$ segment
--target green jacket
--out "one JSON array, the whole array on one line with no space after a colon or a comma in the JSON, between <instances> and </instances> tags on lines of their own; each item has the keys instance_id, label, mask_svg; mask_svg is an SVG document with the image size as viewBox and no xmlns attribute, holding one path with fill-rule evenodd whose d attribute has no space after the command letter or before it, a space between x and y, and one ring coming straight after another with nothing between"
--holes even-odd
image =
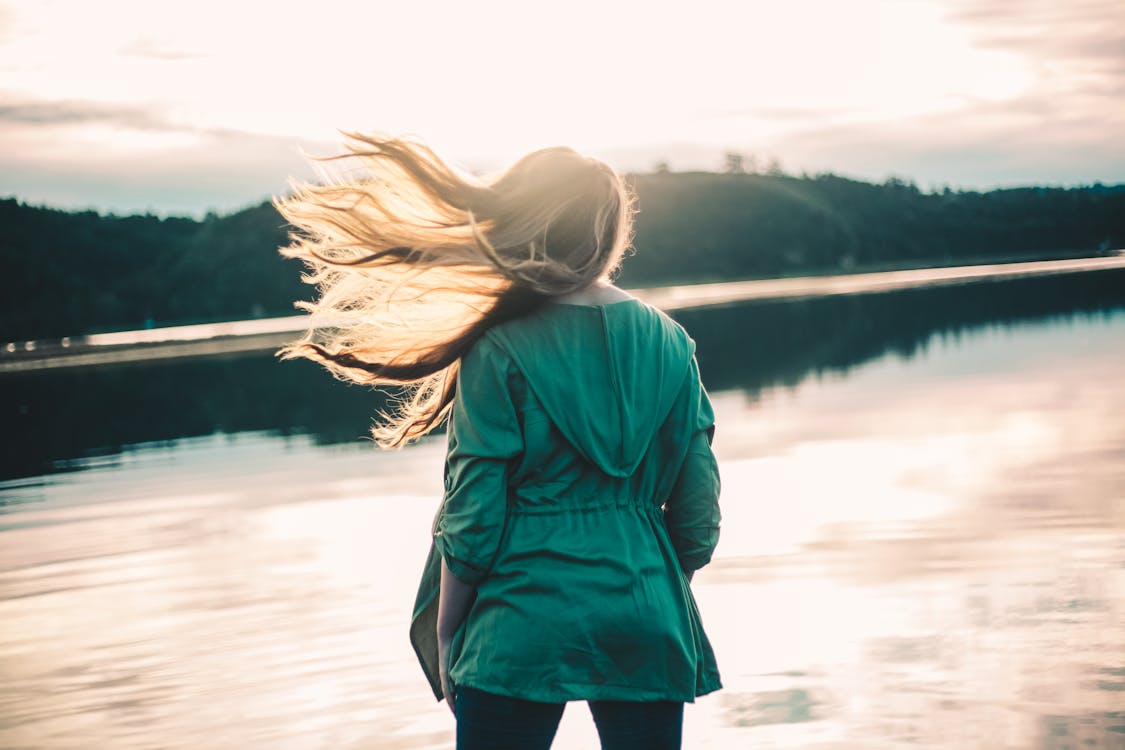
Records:
<instances>
[{"instance_id":1,"label":"green jacket","mask_svg":"<svg viewBox=\"0 0 1125 750\"><path fill-rule=\"evenodd\" d=\"M435 517L431 547L416 600L409 636L437 699L443 698L437 670L436 620L442 556L455 576L476 586L476 597L449 650L451 682L534 701L603 700L673 700L690 702L721 687L717 666L685 574L709 563L719 532L719 474L711 446L715 416L699 378L693 339L665 313L635 298L601 305L550 304L529 316L492 327L462 359L448 433L444 499Z\"/></svg>"}]
</instances>

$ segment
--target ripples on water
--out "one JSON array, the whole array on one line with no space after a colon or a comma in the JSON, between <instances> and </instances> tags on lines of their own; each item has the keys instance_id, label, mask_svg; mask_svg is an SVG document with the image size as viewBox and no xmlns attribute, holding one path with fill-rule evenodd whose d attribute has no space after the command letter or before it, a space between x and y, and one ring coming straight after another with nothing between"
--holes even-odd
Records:
<instances>
[{"instance_id":1,"label":"ripples on water","mask_svg":"<svg viewBox=\"0 0 1125 750\"><path fill-rule=\"evenodd\" d=\"M685 714L685 747L874 748L912 745L937 748L1125 748L1125 419L1125 307L1106 314L935 335L911 359L887 353L843 373L808 376L796 386L714 391L723 477L724 532L714 561L692 584L724 677L725 690L699 699ZM397 454L378 454L364 442L335 447L261 431L150 443L77 463L81 470L0 484L0 742L4 748L419 748L452 746L452 717L432 699L406 638L406 627L441 488L441 437ZM596 747L589 715L578 703L568 708L555 748Z\"/></svg>"}]
</instances>

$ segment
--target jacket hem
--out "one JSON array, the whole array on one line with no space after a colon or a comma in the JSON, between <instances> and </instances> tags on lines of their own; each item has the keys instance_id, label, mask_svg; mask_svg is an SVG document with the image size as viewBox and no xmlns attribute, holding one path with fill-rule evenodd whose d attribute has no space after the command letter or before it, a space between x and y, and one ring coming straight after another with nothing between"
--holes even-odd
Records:
<instances>
[{"instance_id":1,"label":"jacket hem","mask_svg":"<svg viewBox=\"0 0 1125 750\"><path fill-rule=\"evenodd\" d=\"M721 682L717 680L697 686L694 691L676 691L631 685L624 685L584 683L555 683L545 690L543 686L536 689L525 691L485 680L468 679L454 685L454 694L461 685L500 695L536 702L555 703L594 700L635 701L670 701L694 703L695 698L722 689Z\"/></svg>"}]
</instances>

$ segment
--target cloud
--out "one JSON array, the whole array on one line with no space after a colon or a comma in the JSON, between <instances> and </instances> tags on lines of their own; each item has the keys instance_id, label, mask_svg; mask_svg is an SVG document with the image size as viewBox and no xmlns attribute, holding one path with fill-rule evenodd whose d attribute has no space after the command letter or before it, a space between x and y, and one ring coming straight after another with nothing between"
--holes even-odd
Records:
<instances>
[{"instance_id":1,"label":"cloud","mask_svg":"<svg viewBox=\"0 0 1125 750\"><path fill-rule=\"evenodd\" d=\"M1070 115L1034 94L1012 102L979 102L955 112L939 113L896 122L810 129L781 138L773 146L787 164L795 163L812 171L831 171L877 181L892 175L914 179L922 186L946 185L980 189L1011 185L1117 183L1125 176L1125 151L1118 136L1125 124Z\"/></svg>"},{"instance_id":2,"label":"cloud","mask_svg":"<svg viewBox=\"0 0 1125 750\"><path fill-rule=\"evenodd\" d=\"M56 101L26 99L12 103L13 99L10 95L3 98L7 103L0 104L0 126L49 126L91 124L95 123L144 130L165 130L177 128L153 112L140 107L125 106L76 100Z\"/></svg>"},{"instance_id":3,"label":"cloud","mask_svg":"<svg viewBox=\"0 0 1125 750\"><path fill-rule=\"evenodd\" d=\"M914 180L924 189L942 186L980 190L1019 185L1065 185L1125 182L1125 147L1119 135L1125 131L1125 108L1107 107L1100 97L1077 94L1069 99L1060 99L1048 91L1034 88L1020 95L1002 100L965 99L956 109L891 120L868 122L836 122L827 116L791 121L785 132L767 139L734 139L724 145L683 142L628 149L616 149L609 154L613 163L644 171L663 159L675 169L720 169L722 150L733 149L756 155L760 163L777 156L786 172L831 172L878 183L891 176Z\"/></svg>"},{"instance_id":4,"label":"cloud","mask_svg":"<svg viewBox=\"0 0 1125 750\"><path fill-rule=\"evenodd\" d=\"M80 158L63 155L48 162L41 158L23 159L14 154L0 155L0 196L14 196L26 202L73 209L91 209L124 214L150 212L162 215L203 215L207 210L226 212L258 203L287 190L289 176L308 178L313 176L298 147L294 139L227 132L209 135L194 146L152 153L142 158L122 158L111 151L87 148Z\"/></svg>"},{"instance_id":5,"label":"cloud","mask_svg":"<svg viewBox=\"0 0 1125 750\"><path fill-rule=\"evenodd\" d=\"M947 0L947 19L964 27L978 46L1020 53L1037 62L1046 75L1049 68L1062 64L1081 74L1075 81L1091 92L1108 96L1118 96L1125 91L1125 6L1117 0L1078 0L1029 2L1006 0Z\"/></svg>"},{"instance_id":6,"label":"cloud","mask_svg":"<svg viewBox=\"0 0 1125 750\"><path fill-rule=\"evenodd\" d=\"M1125 128L1125 7L1119 0L943 0L941 17L975 50L1004 56L979 58L979 76L998 75L1003 68L990 68L992 62L1027 71L1024 81L1014 77L1010 86L953 89L941 108L891 117L858 107L755 106L716 111L710 116L716 121L744 123L746 135L721 145L673 144L626 154L631 164L665 158L676 168L716 168L723 148L741 149L762 158L776 155L789 170L833 171L878 181L892 175L915 179L922 185L946 184L984 189L1001 185L1118 182L1125 178L1125 146L1120 137Z\"/></svg>"},{"instance_id":7,"label":"cloud","mask_svg":"<svg viewBox=\"0 0 1125 750\"><path fill-rule=\"evenodd\" d=\"M118 52L123 55L147 59L170 61L202 59L208 56L206 54L180 49L166 48L154 39L146 37L140 37L119 48Z\"/></svg>"},{"instance_id":8,"label":"cloud","mask_svg":"<svg viewBox=\"0 0 1125 750\"><path fill-rule=\"evenodd\" d=\"M711 115L718 118L752 118L756 120L790 123L797 123L815 121L822 121L827 118L841 117L859 113L861 109L854 107L798 107L758 106L758 107L719 111Z\"/></svg>"},{"instance_id":9,"label":"cloud","mask_svg":"<svg viewBox=\"0 0 1125 750\"><path fill-rule=\"evenodd\" d=\"M83 126L101 126L118 132L122 141L128 141L131 134L144 133L192 135L207 141L244 141L297 140L252 133L232 128L216 127L202 127L175 121L166 116L160 107L133 106L81 100L68 100L60 101L25 98L11 103L0 103L0 131L11 137L35 135L45 136L53 128L67 128L78 126L77 133L81 135ZM0 147L0 158L6 150L16 151L9 142ZM14 96L0 96L1 101L13 102Z\"/></svg>"},{"instance_id":10,"label":"cloud","mask_svg":"<svg viewBox=\"0 0 1125 750\"><path fill-rule=\"evenodd\" d=\"M447 68L409 67L372 89L365 43L333 39L331 54L313 54L298 68L280 73L273 62L291 50L286 30L308 34L307 20L292 17L268 34L241 33L237 24L215 27L195 8L171 18L162 6L145 5L144 24L133 17L76 49L66 30L89 27L102 12L80 3L61 25L34 4L6 6L0 0L0 39L5 63L19 61L0 92L0 191L61 204L193 212L244 204L279 188L287 174L304 174L298 146L319 153L337 151L335 142L320 147L282 131L331 138L337 124L369 123L424 135L464 159L500 167L531 142L571 142L623 169L644 171L665 160L675 169L719 169L723 150L740 148L764 161L775 155L789 171L833 171L875 181L893 174L930 184L986 188L1001 184L1119 182L1125 177L1125 106L1125 6L1117 0L938 0L939 5L902 3L883 31L862 21L881 17L849 9L834 31L848 32L844 47L823 46L840 34L814 35L795 11L773 27L767 44L686 46L671 58L667 44L628 47L635 74L626 90L602 85L605 63L546 70L571 90L597 92L567 108L518 98L510 109L481 104L475 88L455 87L434 98ZM511 51L471 58L461 76L550 92L537 65L510 67ZM448 111L480 113L455 121ZM360 51L340 63L336 51ZM557 114L564 108L580 114L570 120ZM8 20L24 23L13 33ZM355 79L339 72L360 70Z\"/></svg>"},{"instance_id":11,"label":"cloud","mask_svg":"<svg viewBox=\"0 0 1125 750\"><path fill-rule=\"evenodd\" d=\"M160 110L77 100L53 101L28 99L0 105L0 195L61 207L130 213L149 211L160 214L202 215L207 210L228 211L261 201L286 189L289 176L308 178L313 176L301 152L329 153L330 145L291 137L265 135L224 128L202 128L170 121Z\"/></svg>"},{"instance_id":12,"label":"cloud","mask_svg":"<svg viewBox=\"0 0 1125 750\"><path fill-rule=\"evenodd\" d=\"M946 0L946 20L962 28L974 47L1015 54L1028 61L1034 74L1028 85L1016 94L991 99L962 95L955 109L880 122L857 123L835 122L827 115L792 121L792 128L769 143L769 150L778 153L787 164L803 165L811 171L829 170L876 180L892 175L917 179L920 184L984 188L1018 184L1118 183L1125 179L1125 104L1125 6L1116 0L1020 1L1000 0Z\"/></svg>"}]
</instances>

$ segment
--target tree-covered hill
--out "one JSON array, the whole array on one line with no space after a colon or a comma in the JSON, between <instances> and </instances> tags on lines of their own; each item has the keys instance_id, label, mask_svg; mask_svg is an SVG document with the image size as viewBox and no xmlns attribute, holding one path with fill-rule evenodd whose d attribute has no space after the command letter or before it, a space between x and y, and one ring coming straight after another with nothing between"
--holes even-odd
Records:
<instances>
[{"instance_id":1,"label":"tree-covered hill","mask_svg":"<svg viewBox=\"0 0 1125 750\"><path fill-rule=\"evenodd\" d=\"M1024 188L977 192L925 193L897 179L877 186L828 174L809 177L755 174L661 173L629 176L639 196L635 255L626 260L619 282L625 287L869 269L1090 255L1125 246L1125 185L1076 188ZM0 291L0 342L150 326L292 314L294 300L310 297L311 289L300 282L301 264L280 258L275 249L286 242L286 224L268 203L227 216L203 219L103 215L28 206L10 199L0 200L0 258L4 269Z\"/></svg>"},{"instance_id":2,"label":"tree-covered hill","mask_svg":"<svg viewBox=\"0 0 1125 750\"><path fill-rule=\"evenodd\" d=\"M707 281L827 272L853 271L875 267L948 265L992 260L1092 255L1125 245L1125 186L1060 189L1036 187L979 192L922 193L912 185L895 179L879 186L831 175L803 178L778 175L685 173L644 175L637 179L640 209L636 239L638 254L625 265L624 281L641 285L681 279Z\"/></svg>"},{"instance_id":3,"label":"tree-covered hill","mask_svg":"<svg viewBox=\"0 0 1125 750\"><path fill-rule=\"evenodd\" d=\"M93 212L74 213L22 205L11 199L0 201L0 257L4 270L0 292L0 340L6 341L186 323L294 314L293 301L311 294L308 286L300 282L301 264L282 260L276 250L286 239L285 223L269 203L224 217L209 216L204 220L142 216L100 216Z\"/></svg>"}]
</instances>

